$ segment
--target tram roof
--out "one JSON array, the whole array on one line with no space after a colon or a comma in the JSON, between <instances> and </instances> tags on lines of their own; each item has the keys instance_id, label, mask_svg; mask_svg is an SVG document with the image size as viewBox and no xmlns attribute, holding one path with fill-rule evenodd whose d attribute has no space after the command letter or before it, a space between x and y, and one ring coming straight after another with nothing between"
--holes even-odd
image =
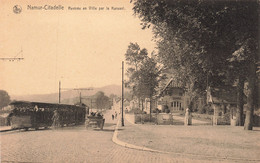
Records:
<instances>
[{"instance_id":1,"label":"tram roof","mask_svg":"<svg viewBox=\"0 0 260 163\"><path fill-rule=\"evenodd\" d=\"M37 102L23 101L14 101L9 104L10 105L15 105L13 106L22 105L28 105L26 106L30 105L33 106L37 105L39 107L73 107L78 106L76 107L81 107L83 106L75 105L64 104L52 103Z\"/></svg>"}]
</instances>

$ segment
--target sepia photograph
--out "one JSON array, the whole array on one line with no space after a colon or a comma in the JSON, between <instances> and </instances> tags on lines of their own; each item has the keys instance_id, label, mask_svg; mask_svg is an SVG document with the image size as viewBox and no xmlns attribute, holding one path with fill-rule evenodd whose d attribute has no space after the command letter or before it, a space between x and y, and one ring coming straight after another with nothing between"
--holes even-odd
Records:
<instances>
[{"instance_id":1,"label":"sepia photograph","mask_svg":"<svg viewBox=\"0 0 260 163\"><path fill-rule=\"evenodd\" d=\"M181 162L190 163L256 163L260 162L260 27L260 0L70 0L0 0L0 162L47 163L51 162L64 163L175 163Z\"/></svg>"}]
</instances>

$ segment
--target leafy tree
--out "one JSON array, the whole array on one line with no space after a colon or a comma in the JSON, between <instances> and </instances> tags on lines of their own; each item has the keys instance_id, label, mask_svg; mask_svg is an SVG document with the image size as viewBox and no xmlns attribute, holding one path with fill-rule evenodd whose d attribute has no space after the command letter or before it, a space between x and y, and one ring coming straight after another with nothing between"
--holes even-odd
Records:
<instances>
[{"instance_id":1,"label":"leafy tree","mask_svg":"<svg viewBox=\"0 0 260 163\"><path fill-rule=\"evenodd\" d=\"M148 58L148 53L146 49L141 49L137 43L133 44L134 43L130 43L130 44L125 55L126 62L128 66L127 71L127 75L129 78L127 82L128 88L129 86L132 90L132 95L138 97L139 103L139 107L140 105L140 99L145 100L143 99L148 98L152 99L153 95L155 95L158 84L161 79L160 76L161 71L158 66L156 61L157 57L153 54L149 57Z\"/></svg>"},{"instance_id":2,"label":"leafy tree","mask_svg":"<svg viewBox=\"0 0 260 163\"><path fill-rule=\"evenodd\" d=\"M125 54L125 58L126 62L129 67L127 70L130 74L133 71L137 71L145 58L147 58L148 54L147 49L143 48L142 50L140 47L137 43L130 43L130 45L129 45L127 50Z\"/></svg>"},{"instance_id":3,"label":"leafy tree","mask_svg":"<svg viewBox=\"0 0 260 163\"><path fill-rule=\"evenodd\" d=\"M126 100L131 101L133 98L133 96L131 92L127 91L125 91L124 94L124 99L128 99Z\"/></svg>"},{"instance_id":4,"label":"leafy tree","mask_svg":"<svg viewBox=\"0 0 260 163\"><path fill-rule=\"evenodd\" d=\"M136 86L139 79L139 77L135 72L140 70L140 67L145 59L148 57L148 53L146 49L145 48L141 49L139 45L136 43L130 43L127 50L125 54L125 57L126 63L128 67L126 71L128 73L126 73L129 79L126 83L126 85L127 87L132 89L132 92L134 96L138 97L139 107L140 105L140 101L141 95Z\"/></svg>"},{"instance_id":5,"label":"leafy tree","mask_svg":"<svg viewBox=\"0 0 260 163\"><path fill-rule=\"evenodd\" d=\"M143 62L138 71L134 71L133 74L133 76L137 79L134 86L134 94L141 98L142 99L149 98L150 100L150 119L151 117L151 104L153 96L156 94L156 89L158 86L160 79L161 81L160 74L161 72L154 59L147 57Z\"/></svg>"},{"instance_id":6,"label":"leafy tree","mask_svg":"<svg viewBox=\"0 0 260 163\"><path fill-rule=\"evenodd\" d=\"M109 97L112 101L113 99L118 97L118 96L114 94L110 94Z\"/></svg>"},{"instance_id":7,"label":"leafy tree","mask_svg":"<svg viewBox=\"0 0 260 163\"><path fill-rule=\"evenodd\" d=\"M97 92L95 96L96 96L96 105L97 109L101 109L100 110L104 109L109 108L111 104L110 105L109 97L108 97L103 93L105 92L100 91L98 92Z\"/></svg>"},{"instance_id":8,"label":"leafy tree","mask_svg":"<svg viewBox=\"0 0 260 163\"><path fill-rule=\"evenodd\" d=\"M10 97L6 91L4 90L0 90L0 109L1 109L6 106L11 102Z\"/></svg>"},{"instance_id":9,"label":"leafy tree","mask_svg":"<svg viewBox=\"0 0 260 163\"><path fill-rule=\"evenodd\" d=\"M144 98L152 98L153 94L154 96L156 92L156 87L158 86L159 80L160 70L159 70L156 62L151 58L147 58L143 63L143 65L141 65L140 70L135 72L135 73L139 78L138 82L136 86L137 87L139 91L141 96Z\"/></svg>"},{"instance_id":10,"label":"leafy tree","mask_svg":"<svg viewBox=\"0 0 260 163\"><path fill-rule=\"evenodd\" d=\"M147 1L139 0L134 0L134 12L143 22L143 28L149 28L152 24L162 62L167 66L174 69L177 77L183 81L185 85L189 85L191 92L203 92L205 89L205 81L212 86L227 84L232 84L235 80L239 79L240 84L238 91L241 91L244 80L245 78L249 83L249 93L247 102L250 109L247 112L245 129L252 129L252 118L255 99L255 94L254 90L256 77L256 67L258 44L258 36L257 13L258 1L187 1L177 0L173 1L159 0L151 0ZM229 69L230 64L237 70L245 69L245 73L234 73L232 79L228 75L235 69ZM234 60L238 63L244 62L248 64L235 64Z\"/></svg>"}]
</instances>

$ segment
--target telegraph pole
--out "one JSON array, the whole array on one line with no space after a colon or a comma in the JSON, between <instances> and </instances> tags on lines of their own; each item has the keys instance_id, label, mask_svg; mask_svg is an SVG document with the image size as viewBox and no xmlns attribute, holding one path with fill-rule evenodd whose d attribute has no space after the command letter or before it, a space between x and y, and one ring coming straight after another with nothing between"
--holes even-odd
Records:
<instances>
[{"instance_id":1,"label":"telegraph pole","mask_svg":"<svg viewBox=\"0 0 260 163\"><path fill-rule=\"evenodd\" d=\"M92 111L92 98L91 100L91 113Z\"/></svg>"},{"instance_id":2,"label":"telegraph pole","mask_svg":"<svg viewBox=\"0 0 260 163\"><path fill-rule=\"evenodd\" d=\"M59 104L61 100L61 90L75 90L80 91L80 95L79 98L80 104L82 102L81 91L84 90L93 90L93 88L61 88L61 81L59 81Z\"/></svg>"},{"instance_id":3,"label":"telegraph pole","mask_svg":"<svg viewBox=\"0 0 260 163\"><path fill-rule=\"evenodd\" d=\"M82 101L81 98L82 100L81 95L81 91L80 94L80 105Z\"/></svg>"},{"instance_id":4,"label":"telegraph pole","mask_svg":"<svg viewBox=\"0 0 260 163\"><path fill-rule=\"evenodd\" d=\"M59 80L59 102L60 104L61 94L61 82Z\"/></svg>"},{"instance_id":5,"label":"telegraph pole","mask_svg":"<svg viewBox=\"0 0 260 163\"><path fill-rule=\"evenodd\" d=\"M122 126L124 126L123 109L124 111L124 61L122 61L122 112L121 110L122 118Z\"/></svg>"}]
</instances>

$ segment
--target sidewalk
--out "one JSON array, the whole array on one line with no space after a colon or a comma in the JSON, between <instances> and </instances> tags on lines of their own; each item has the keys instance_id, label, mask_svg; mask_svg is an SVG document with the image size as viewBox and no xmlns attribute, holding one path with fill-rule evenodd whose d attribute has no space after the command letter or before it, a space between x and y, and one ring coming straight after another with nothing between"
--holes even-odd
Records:
<instances>
[{"instance_id":1,"label":"sidewalk","mask_svg":"<svg viewBox=\"0 0 260 163\"><path fill-rule=\"evenodd\" d=\"M0 126L0 132L4 132L12 130L11 127L12 126Z\"/></svg>"},{"instance_id":2,"label":"sidewalk","mask_svg":"<svg viewBox=\"0 0 260 163\"><path fill-rule=\"evenodd\" d=\"M260 162L260 146L259 142L260 132L260 128L255 127L253 131L244 131L242 127L222 126L200 125L185 126L183 125L165 125L133 124L133 116L126 114L126 118L124 130L119 130L117 134L119 140L123 142L135 145L143 148L147 148L160 151L174 155L179 155L180 157L202 159L210 161L217 160L232 162L232 161L241 162ZM193 123L203 123L198 120ZM182 116L178 119L182 121Z\"/></svg>"}]
</instances>

